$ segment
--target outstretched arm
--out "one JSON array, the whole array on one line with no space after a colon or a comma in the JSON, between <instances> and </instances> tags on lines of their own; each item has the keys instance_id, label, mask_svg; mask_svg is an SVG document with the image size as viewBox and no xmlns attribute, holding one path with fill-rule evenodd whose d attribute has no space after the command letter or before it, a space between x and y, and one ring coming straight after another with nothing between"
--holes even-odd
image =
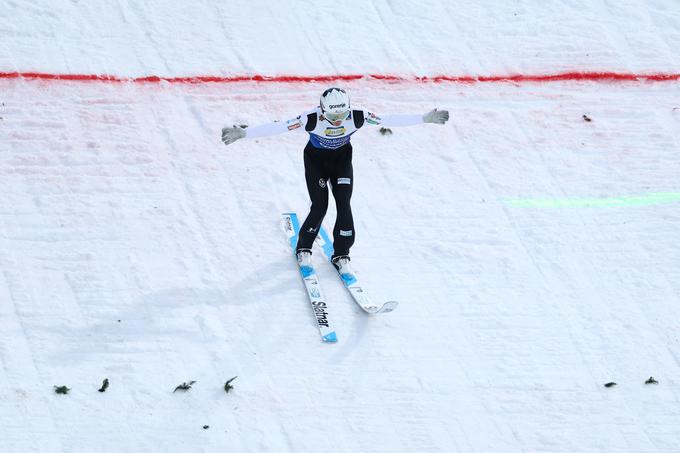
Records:
<instances>
[{"instance_id":1,"label":"outstretched arm","mask_svg":"<svg viewBox=\"0 0 680 453\"><path fill-rule=\"evenodd\" d=\"M276 135L303 127L306 123L307 115L301 115L297 117L284 122L273 122L247 128L247 129L235 125L232 127L224 127L222 130L222 140L226 146L241 138L256 138Z\"/></svg>"},{"instance_id":2,"label":"outstretched arm","mask_svg":"<svg viewBox=\"0 0 680 453\"><path fill-rule=\"evenodd\" d=\"M435 109L423 115L413 114L402 114L390 115L379 117L370 112L365 111L364 114L365 121L370 124L391 127L410 126L425 123L429 123L444 124L449 118L449 112L446 110L439 110Z\"/></svg>"}]
</instances>

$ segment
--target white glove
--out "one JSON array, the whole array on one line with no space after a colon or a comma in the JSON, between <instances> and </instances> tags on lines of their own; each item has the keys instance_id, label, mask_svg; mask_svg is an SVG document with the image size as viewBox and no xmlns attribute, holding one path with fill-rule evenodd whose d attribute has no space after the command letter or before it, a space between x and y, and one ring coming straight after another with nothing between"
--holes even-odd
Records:
<instances>
[{"instance_id":1,"label":"white glove","mask_svg":"<svg viewBox=\"0 0 680 453\"><path fill-rule=\"evenodd\" d=\"M234 125L233 127L226 127L222 128L222 140L225 145L228 145L232 143L237 140L245 137L246 133L244 129L238 126Z\"/></svg>"},{"instance_id":2,"label":"white glove","mask_svg":"<svg viewBox=\"0 0 680 453\"><path fill-rule=\"evenodd\" d=\"M444 124L449 118L449 112L446 110L439 110L435 109L423 115L423 123L429 123Z\"/></svg>"}]
</instances>

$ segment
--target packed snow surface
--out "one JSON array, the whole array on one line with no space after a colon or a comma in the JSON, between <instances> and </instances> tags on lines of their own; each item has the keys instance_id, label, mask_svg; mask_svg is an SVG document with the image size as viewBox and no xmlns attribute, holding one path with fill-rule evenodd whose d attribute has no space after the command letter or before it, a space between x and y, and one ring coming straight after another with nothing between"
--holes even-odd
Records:
<instances>
[{"instance_id":1,"label":"packed snow surface","mask_svg":"<svg viewBox=\"0 0 680 453\"><path fill-rule=\"evenodd\" d=\"M346 83L354 105L378 113L424 113L435 107L449 109L448 124L395 128L389 136L368 125L354 136L356 242L352 263L373 299L401 301L395 313L369 317L356 306L318 250L314 257L340 341L324 345L279 221L281 212L308 210L302 158L305 132L223 145L219 138L221 126L285 120L315 106L325 83L160 84L40 81L0 79L0 452L680 452L680 84L676 82L429 84L364 81ZM680 72L680 8L675 0L471 2L346 1L323 2L18 1L0 3L0 71L175 76L247 74L328 74L479 75L581 70L647 72ZM180 383L196 381L190 390L172 392ZM61 384L72 389L66 396L53 392ZM231 392L224 392L224 383L236 375ZM106 392L97 392L105 377L111 382ZM333 228L332 205L324 225Z\"/></svg>"}]
</instances>

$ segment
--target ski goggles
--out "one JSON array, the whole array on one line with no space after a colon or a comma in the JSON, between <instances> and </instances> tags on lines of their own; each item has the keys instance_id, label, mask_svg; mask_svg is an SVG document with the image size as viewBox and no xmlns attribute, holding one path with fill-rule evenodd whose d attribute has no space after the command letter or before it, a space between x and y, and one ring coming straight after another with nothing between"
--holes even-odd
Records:
<instances>
[{"instance_id":1,"label":"ski goggles","mask_svg":"<svg viewBox=\"0 0 680 453\"><path fill-rule=\"evenodd\" d=\"M323 113L325 118L332 122L336 122L346 120L349 116L349 110L345 110L347 111L337 112L325 112Z\"/></svg>"}]
</instances>

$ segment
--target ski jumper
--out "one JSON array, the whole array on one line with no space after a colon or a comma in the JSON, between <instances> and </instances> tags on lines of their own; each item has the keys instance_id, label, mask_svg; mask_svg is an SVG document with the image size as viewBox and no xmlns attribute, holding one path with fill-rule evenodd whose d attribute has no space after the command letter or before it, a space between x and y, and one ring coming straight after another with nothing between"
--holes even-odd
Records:
<instances>
[{"instance_id":1,"label":"ski jumper","mask_svg":"<svg viewBox=\"0 0 680 453\"><path fill-rule=\"evenodd\" d=\"M330 185L337 209L337 214L333 234L334 257L348 255L356 237L350 203L354 182L353 174L351 137L355 132L366 124L394 127L415 125L424 123L422 115L413 114L379 117L365 110L350 110L348 117L341 121L331 122L325 118L319 107L285 122L275 122L247 128L245 138L254 138L274 135L299 129L304 130L309 134L309 140L304 149L304 161L306 185L311 201L310 212L301 226L296 250L311 250L328 207L328 186Z\"/></svg>"}]
</instances>

